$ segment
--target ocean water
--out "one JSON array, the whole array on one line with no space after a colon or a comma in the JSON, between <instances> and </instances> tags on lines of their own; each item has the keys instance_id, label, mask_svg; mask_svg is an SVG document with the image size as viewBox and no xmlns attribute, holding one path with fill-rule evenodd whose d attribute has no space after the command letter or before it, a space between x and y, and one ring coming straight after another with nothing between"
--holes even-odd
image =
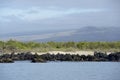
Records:
<instances>
[{"instance_id":1,"label":"ocean water","mask_svg":"<svg viewBox=\"0 0 120 80\"><path fill-rule=\"evenodd\" d=\"M31 63L28 61L17 61L14 63L0 63L0 80L120 80L120 62L55 62L39 63Z\"/></svg>"}]
</instances>

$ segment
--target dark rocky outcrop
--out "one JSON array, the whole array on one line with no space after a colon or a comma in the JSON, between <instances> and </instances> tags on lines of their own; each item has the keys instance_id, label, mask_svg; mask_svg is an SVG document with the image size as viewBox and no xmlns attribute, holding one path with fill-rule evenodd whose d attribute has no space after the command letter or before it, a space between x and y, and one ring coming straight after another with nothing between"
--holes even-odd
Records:
<instances>
[{"instance_id":1,"label":"dark rocky outcrop","mask_svg":"<svg viewBox=\"0 0 120 80\"><path fill-rule=\"evenodd\" d=\"M46 61L40 58L33 58L31 61L34 63L38 63L39 62L43 63L46 62Z\"/></svg>"},{"instance_id":2,"label":"dark rocky outcrop","mask_svg":"<svg viewBox=\"0 0 120 80\"><path fill-rule=\"evenodd\" d=\"M0 63L13 63L15 61L9 58L3 59L5 58L1 59L0 58Z\"/></svg>"},{"instance_id":3,"label":"dark rocky outcrop","mask_svg":"<svg viewBox=\"0 0 120 80\"><path fill-rule=\"evenodd\" d=\"M64 54L59 54L59 53L55 55L56 54L48 54L50 53L39 55L36 53L37 54L32 54L29 52L26 53L20 53L16 54L12 53L10 54L6 54L0 55L0 63L12 63L16 60L32 60L30 61L34 63L39 62L40 62L44 63L42 62L53 61L113 61L120 62L120 52L118 52L112 53L108 55L105 53L99 52L95 52L94 55L86 55L88 56L84 55L80 55L76 54L78 55Z\"/></svg>"}]
</instances>

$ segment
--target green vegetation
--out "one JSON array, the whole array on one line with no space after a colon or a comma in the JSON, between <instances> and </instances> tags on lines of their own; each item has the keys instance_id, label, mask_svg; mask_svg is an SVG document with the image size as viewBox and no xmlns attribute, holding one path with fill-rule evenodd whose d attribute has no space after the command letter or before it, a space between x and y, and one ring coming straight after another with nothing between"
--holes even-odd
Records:
<instances>
[{"instance_id":1,"label":"green vegetation","mask_svg":"<svg viewBox=\"0 0 120 80\"><path fill-rule=\"evenodd\" d=\"M27 51L42 52L51 51L55 50L64 51L70 51L85 50L95 50L93 51L97 50L100 51L98 50L103 51L120 51L120 41L112 42L85 42L87 41L81 42L52 42L54 41L48 42L39 42L41 43L35 42L21 42L14 40L11 40L7 41L0 41L0 51L9 52L15 51L18 52L23 51Z\"/></svg>"}]
</instances>

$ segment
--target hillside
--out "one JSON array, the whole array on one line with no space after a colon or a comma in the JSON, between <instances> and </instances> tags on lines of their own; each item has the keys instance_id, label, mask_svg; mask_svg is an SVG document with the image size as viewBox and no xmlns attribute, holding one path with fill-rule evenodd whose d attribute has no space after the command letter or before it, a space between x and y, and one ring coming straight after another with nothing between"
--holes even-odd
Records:
<instances>
[{"instance_id":1,"label":"hillside","mask_svg":"<svg viewBox=\"0 0 120 80\"><path fill-rule=\"evenodd\" d=\"M56 41L60 42L67 41L65 42L70 41L119 41L120 39L119 34L120 36L120 28L118 27L94 27L90 26L92 27L83 27L78 29L74 29L58 30L42 31L38 31L26 32L16 33L4 34L0 34L0 40L7 40L11 39L21 41L30 41L41 42Z\"/></svg>"}]
</instances>

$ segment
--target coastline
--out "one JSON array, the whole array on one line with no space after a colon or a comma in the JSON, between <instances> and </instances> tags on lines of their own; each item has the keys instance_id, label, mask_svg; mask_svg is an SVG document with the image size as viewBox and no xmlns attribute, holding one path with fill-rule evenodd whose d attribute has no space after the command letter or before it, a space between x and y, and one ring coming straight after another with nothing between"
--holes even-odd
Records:
<instances>
[{"instance_id":1,"label":"coastline","mask_svg":"<svg viewBox=\"0 0 120 80\"><path fill-rule=\"evenodd\" d=\"M29 52L25 52L17 53L13 52L8 54L6 53L5 53L1 55L0 56L0 63L12 63L16 60L29 60L34 63L39 62L44 63L42 62L53 61L106 61L104 62L108 61L117 62L115 61L120 62L120 52L109 53L107 52L96 52L90 51L92 52L88 51L83 51L69 52L55 51L51 51L49 52L43 53Z\"/></svg>"},{"instance_id":2,"label":"coastline","mask_svg":"<svg viewBox=\"0 0 120 80\"><path fill-rule=\"evenodd\" d=\"M47 54L47 53L56 55L57 54L63 54L66 55L64 54L77 55L87 55L85 56L90 55L94 55L95 52L99 52L106 53L108 55L112 53L114 53L114 51L110 51L112 52L108 51L109 52L104 51L99 51L85 50L80 50L78 51L54 51L40 52L36 52L28 51L14 52L14 54L23 53L29 52L34 55L35 54L37 53L39 55ZM2 53L5 54L11 54L13 52L8 52L6 53ZM0 54L1 54L1 53L0 52Z\"/></svg>"},{"instance_id":3,"label":"coastline","mask_svg":"<svg viewBox=\"0 0 120 80\"><path fill-rule=\"evenodd\" d=\"M96 51L88 51L82 50L80 51L54 51L42 52L30 52L33 54L37 53L38 55L47 54L45 53L54 54L55 55L59 53L60 54L64 54L77 55L77 54L80 55L94 55L94 52ZM105 53L108 55L112 53L113 52L102 52Z\"/></svg>"}]
</instances>

